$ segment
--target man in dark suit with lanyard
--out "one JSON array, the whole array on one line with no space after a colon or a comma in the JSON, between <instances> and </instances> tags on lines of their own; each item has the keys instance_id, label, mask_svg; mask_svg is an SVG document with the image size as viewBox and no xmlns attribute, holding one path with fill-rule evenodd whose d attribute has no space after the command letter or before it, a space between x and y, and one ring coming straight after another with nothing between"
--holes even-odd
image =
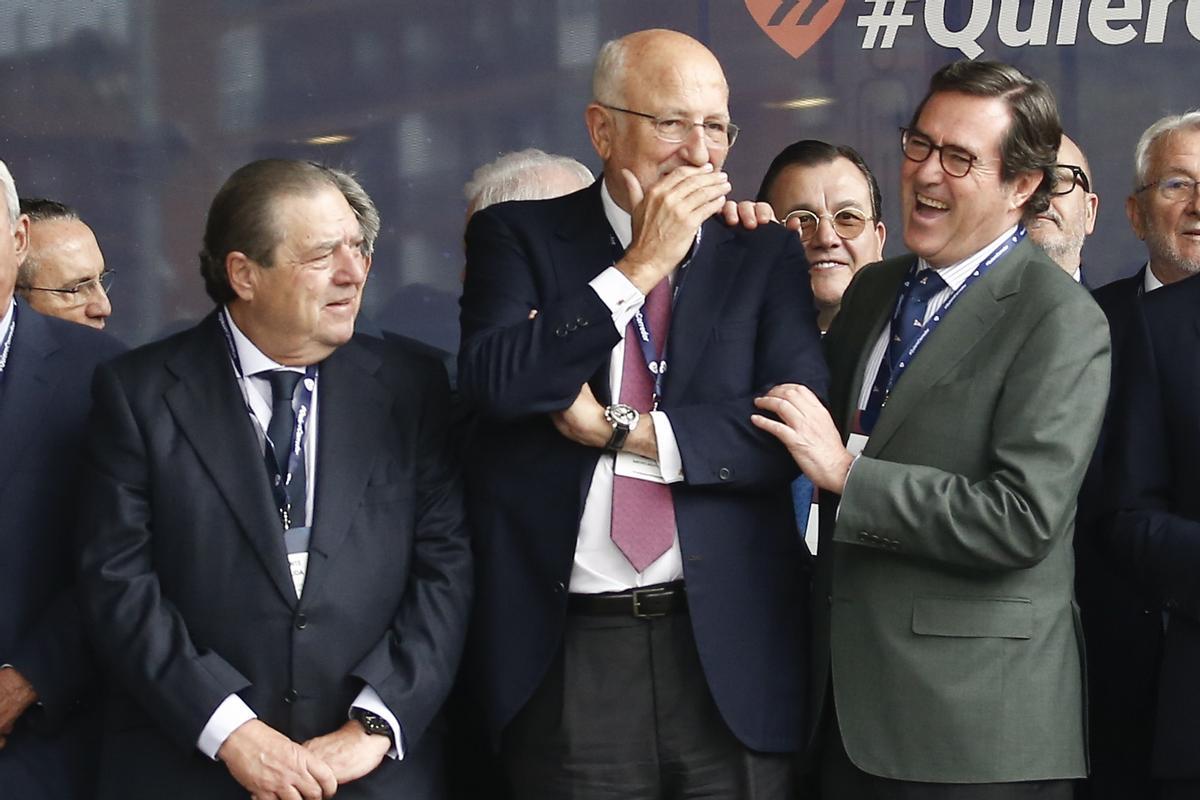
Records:
<instances>
[{"instance_id":1,"label":"man in dark suit with lanyard","mask_svg":"<svg viewBox=\"0 0 1200 800\"><path fill-rule=\"evenodd\" d=\"M785 421L756 417L756 423L778 435L822 493L821 532L814 602L814 703L824 705L813 734L824 797L938 799L1071 798L1072 780L1086 774L1081 635L1072 587L1074 501L1101 423L1108 380L1108 338L1103 316L1082 288L1030 241L1020 220L1048 204L1061 130L1053 97L1045 84L997 62L958 62L939 69L909 126L902 131L901 207L908 255L866 267L851 285L826 340L831 372L831 414L803 387L778 387L758 402Z\"/></svg>"},{"instance_id":2,"label":"man in dark suit with lanyard","mask_svg":"<svg viewBox=\"0 0 1200 800\"><path fill-rule=\"evenodd\" d=\"M379 221L372 202L349 176L309 162L265 160L242 167L220 189L209 211L201 260L207 290L219 307L195 328L120 358L97 373L84 518L91 521L83 551L84 586L96 643L113 673L99 796L103 798L210 798L263 797L435 798L441 795L435 718L452 681L463 639L470 592L470 563L458 483L447 440L448 385L441 365L377 338L353 335Z\"/></svg>"},{"instance_id":3,"label":"man in dark suit with lanyard","mask_svg":"<svg viewBox=\"0 0 1200 800\"><path fill-rule=\"evenodd\" d=\"M92 797L98 732L94 715L81 706L94 681L93 658L87 645L74 587L73 514L80 487L79 475L89 402L88 387L96 364L122 351L115 340L76 324L42 315L13 296L19 267L28 252L29 219L18 213L16 188L7 167L0 161L0 185L3 189L0 212L0 440L4 446L0 464L0 712L0 785L7 796L62 800Z\"/></svg>"},{"instance_id":4,"label":"man in dark suit with lanyard","mask_svg":"<svg viewBox=\"0 0 1200 800\"><path fill-rule=\"evenodd\" d=\"M1194 758L1189 750L1180 758L1173 742L1180 737L1177 701L1190 694L1178 681L1179 667L1193 663L1179 656L1179 643L1188 641L1190 625L1186 611L1177 620L1164 610L1165 587L1151 575L1147 559L1129 559L1127 551L1111 552L1099 516L1113 498L1129 496L1144 515L1155 509L1169 519L1194 513L1187 503L1164 500L1165 485L1160 485L1164 443L1155 437L1172 436L1172 448L1183 447L1191 435L1186 419L1172 418L1166 409L1146 405L1142 392L1157 394L1157 381L1178 381L1181 372L1192 369L1192 329L1185 322L1186 292L1169 293L1176 299L1150 302L1164 288L1188 282L1200 269L1200 254L1195 243L1200 230L1200 202L1187 184L1200 176L1200 111L1160 118L1142 134L1135 151L1135 186L1125 205L1134 231L1147 244L1148 262L1133 275L1102 287L1093 294L1108 317L1114 347L1113 400L1079 503L1081 539L1078 585L1088 645L1092 773L1081 796L1090 800L1157 796L1156 780L1185 778ZM1155 342L1151 349L1140 321L1143 301ZM1183 796L1197 788L1194 777L1174 789ZM1116 482L1104 485L1105 461L1111 461ZM1120 398L1139 394L1137 404ZM1168 470L1171 481L1186 480ZM1160 312L1175 318L1156 320Z\"/></svg>"},{"instance_id":5,"label":"man in dark suit with lanyard","mask_svg":"<svg viewBox=\"0 0 1200 800\"><path fill-rule=\"evenodd\" d=\"M776 798L790 796L791 752L799 747L804 717L803 632L806 551L793 523L788 484L797 473L783 449L748 423L753 395L781 381L802 382L823 394L825 379L803 253L798 237L773 224L746 231L714 219L731 188L721 166L738 132L728 115L728 88L718 62L702 44L678 32L652 29L606 44L599 57L586 118L593 144L604 163L602 179L585 190L554 200L500 204L475 213L468 228L459 390L480 414L467 480L479 578L469 665L517 798L684 797Z\"/></svg>"}]
</instances>

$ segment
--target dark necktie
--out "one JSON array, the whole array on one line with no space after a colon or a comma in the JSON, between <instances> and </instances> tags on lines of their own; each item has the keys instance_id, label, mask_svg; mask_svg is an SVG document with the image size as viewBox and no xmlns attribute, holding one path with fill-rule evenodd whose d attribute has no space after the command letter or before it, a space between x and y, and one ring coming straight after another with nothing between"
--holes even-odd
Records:
<instances>
[{"instance_id":1,"label":"dark necktie","mask_svg":"<svg viewBox=\"0 0 1200 800\"><path fill-rule=\"evenodd\" d=\"M902 297L900 311L894 326L889 328L889 342L866 406L860 416L860 426L864 434L871 435L888 395L888 384L893 373L907 368L909 350L923 331L928 302L948 286L937 272L931 269L923 269L901 287Z\"/></svg>"},{"instance_id":2,"label":"dark necktie","mask_svg":"<svg viewBox=\"0 0 1200 800\"><path fill-rule=\"evenodd\" d=\"M674 539L675 517L670 487L661 483L614 475L611 538L637 571L641 572L671 547ZM654 382L642 351L636 320L631 320L625 333L625 349L619 400L645 414L650 411L653 402ZM671 309L671 289L669 281L664 278L647 296L642 312L650 327L656 349L656 359L662 360L662 349L669 329Z\"/></svg>"},{"instance_id":3,"label":"dark necktie","mask_svg":"<svg viewBox=\"0 0 1200 800\"><path fill-rule=\"evenodd\" d=\"M280 476L286 475L290 447L296 420L292 404L295 389L302 376L300 373L288 370L274 370L266 374L272 390L272 415L267 431Z\"/></svg>"}]
</instances>

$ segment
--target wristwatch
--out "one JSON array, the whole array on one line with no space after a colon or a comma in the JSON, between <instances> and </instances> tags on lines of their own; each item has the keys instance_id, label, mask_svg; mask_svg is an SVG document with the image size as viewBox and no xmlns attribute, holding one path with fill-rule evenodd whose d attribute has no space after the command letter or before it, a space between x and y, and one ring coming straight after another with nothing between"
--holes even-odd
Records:
<instances>
[{"instance_id":1,"label":"wristwatch","mask_svg":"<svg viewBox=\"0 0 1200 800\"><path fill-rule=\"evenodd\" d=\"M357 707L352 707L349 714L350 718L360 723L368 734L386 736L393 740L394 736L391 726L384 718L365 709Z\"/></svg>"},{"instance_id":2,"label":"wristwatch","mask_svg":"<svg viewBox=\"0 0 1200 800\"><path fill-rule=\"evenodd\" d=\"M619 451L623 446L630 432L636 429L640 419L640 413L631 406L621 403L616 403L606 407L604 413L605 418L612 426L613 431L611 437L605 446L606 451Z\"/></svg>"}]
</instances>

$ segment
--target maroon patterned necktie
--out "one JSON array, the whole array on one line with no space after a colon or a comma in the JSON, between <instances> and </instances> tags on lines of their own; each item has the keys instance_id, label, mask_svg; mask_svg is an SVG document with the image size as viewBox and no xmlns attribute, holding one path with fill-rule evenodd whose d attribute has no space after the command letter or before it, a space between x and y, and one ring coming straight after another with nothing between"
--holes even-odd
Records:
<instances>
[{"instance_id":1,"label":"maroon patterned necktie","mask_svg":"<svg viewBox=\"0 0 1200 800\"><path fill-rule=\"evenodd\" d=\"M675 530L675 517L670 486L661 483L614 475L611 539L639 573L672 547ZM637 323L634 318L626 329L624 358L619 402L632 406L644 415L652 409L654 381L642 351ZM649 325L659 362L663 355L662 349L669 329L671 309L671 289L669 280L664 279L650 291L641 311Z\"/></svg>"}]
</instances>

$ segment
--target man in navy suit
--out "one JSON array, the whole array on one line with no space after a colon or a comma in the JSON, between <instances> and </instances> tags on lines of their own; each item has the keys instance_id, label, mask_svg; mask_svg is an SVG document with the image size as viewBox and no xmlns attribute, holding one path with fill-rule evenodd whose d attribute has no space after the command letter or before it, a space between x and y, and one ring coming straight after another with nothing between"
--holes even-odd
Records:
<instances>
[{"instance_id":1,"label":"man in navy suit","mask_svg":"<svg viewBox=\"0 0 1200 800\"><path fill-rule=\"evenodd\" d=\"M731 188L721 168L738 131L728 118L728 87L717 60L700 43L678 32L652 29L608 43L600 53L586 122L604 177L588 189L554 200L498 204L475 214L468 228L459 389L480 414L467 480L478 579L468 663L516 797L785 797L792 787L790 753L799 747L804 719L804 545L794 528L788 486L797 471L780 447L748 422L755 392L794 379L823 394L826 381L801 242L780 226L728 227L716 218Z\"/></svg>"},{"instance_id":2,"label":"man in navy suit","mask_svg":"<svg viewBox=\"0 0 1200 800\"><path fill-rule=\"evenodd\" d=\"M7 167L0 161L0 184L3 188L0 213L0 440L3 450L0 465L0 677L0 784L6 797L63 799L91 797L97 736L96 723L81 702L93 678L92 659L86 643L74 588L72 535L74 500L81 489L78 476L89 402L88 388L95 365L121 351L115 340L79 325L42 315L14 299L14 284L29 243L29 219L18 212L16 188Z\"/></svg>"},{"instance_id":3,"label":"man in navy suit","mask_svg":"<svg viewBox=\"0 0 1200 800\"><path fill-rule=\"evenodd\" d=\"M470 560L457 473L448 444L448 385L442 365L383 339L353 334L379 220L371 200L349 176L309 162L267 159L243 166L226 181L209 208L200 271L217 309L196 327L134 351L97 371L83 512L90 522L82 555L86 609L98 649L113 672L99 798L321 798L441 798L438 716L459 660L471 590Z\"/></svg>"},{"instance_id":4,"label":"man in navy suit","mask_svg":"<svg viewBox=\"0 0 1200 800\"><path fill-rule=\"evenodd\" d=\"M1194 677L1200 666L1200 594L1197 590L1200 565L1200 421L1195 412L1200 393L1196 379L1200 347L1197 311L1200 306L1200 281L1182 281L1147 296L1135 310L1126 341L1125 377L1114 398L1114 425L1105 459L1107 507L1114 512L1106 521L1104 542L1113 565L1136 586L1162 639L1160 647L1133 641L1136 631L1124 630L1127 643L1148 647L1149 652L1129 656L1141 660L1152 659L1156 669L1149 696L1139 698L1151 706L1148 732L1141 726L1129 731L1127 743L1134 753L1148 757L1148 763L1128 764L1142 770L1117 776L1128 786L1140 786L1139 796L1161 800L1197 797L1200 790L1200 690ZM1194 164L1186 194L1176 201L1187 208L1195 238L1200 238L1200 162ZM1117 796L1097 774L1093 796ZM1200 258L1200 244L1190 244L1189 249ZM1148 688L1140 685L1128 687L1131 693Z\"/></svg>"},{"instance_id":5,"label":"man in navy suit","mask_svg":"<svg viewBox=\"0 0 1200 800\"><path fill-rule=\"evenodd\" d=\"M1155 699L1164 633L1159 603L1130 578L1123 564L1110 562L1100 547L1096 525L1107 494L1103 485L1103 466L1111 429L1121 422L1122 409L1112 402L1079 498L1076 545L1077 559L1077 589L1087 644L1091 776L1080 787L1080 797L1092 800L1119 800L1150 795L1151 754L1155 715ZM1185 177L1200 170L1200 112L1162 117L1143 132L1135 150L1135 189L1126 202L1126 210L1135 233L1147 243L1148 261L1134 274L1101 287L1092 294L1108 319L1113 345L1112 396L1136 379L1132 376L1145 365L1136 362L1141 356L1125 347L1141 298L1163 286L1178 283L1200 271L1200 258L1193 245L1197 223L1195 206L1186 200L1173 201L1163 196L1157 185L1160 178Z\"/></svg>"}]
</instances>

